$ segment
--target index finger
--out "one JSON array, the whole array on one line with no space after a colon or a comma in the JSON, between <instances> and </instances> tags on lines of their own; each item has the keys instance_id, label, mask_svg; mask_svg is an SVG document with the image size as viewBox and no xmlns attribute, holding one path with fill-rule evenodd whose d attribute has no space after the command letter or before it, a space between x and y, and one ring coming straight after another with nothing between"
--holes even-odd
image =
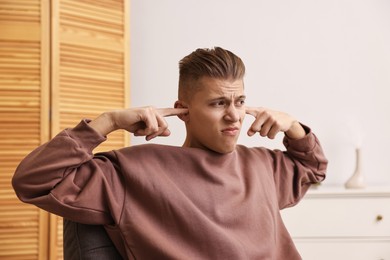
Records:
<instances>
[{"instance_id":1,"label":"index finger","mask_svg":"<svg viewBox=\"0 0 390 260\"><path fill-rule=\"evenodd\" d=\"M172 116L179 115L183 114L188 113L188 108L161 108L157 109L158 112L161 116L166 117Z\"/></svg>"},{"instance_id":2,"label":"index finger","mask_svg":"<svg viewBox=\"0 0 390 260\"><path fill-rule=\"evenodd\" d=\"M246 107L245 110L246 114L253 115L251 116L257 117L258 114L265 110L265 109L261 107L257 108L258 107L254 108L256 107Z\"/></svg>"}]
</instances>

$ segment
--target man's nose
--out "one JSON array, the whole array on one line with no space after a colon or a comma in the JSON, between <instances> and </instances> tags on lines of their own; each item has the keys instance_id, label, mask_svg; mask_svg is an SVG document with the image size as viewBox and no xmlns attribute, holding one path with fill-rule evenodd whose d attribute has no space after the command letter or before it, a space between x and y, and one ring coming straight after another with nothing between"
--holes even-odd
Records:
<instances>
[{"instance_id":1,"label":"man's nose","mask_svg":"<svg viewBox=\"0 0 390 260\"><path fill-rule=\"evenodd\" d=\"M239 121L240 117L240 114L238 110L235 106L234 104L230 104L226 109L226 112L224 117L226 121L227 120L232 122L236 122Z\"/></svg>"}]
</instances>

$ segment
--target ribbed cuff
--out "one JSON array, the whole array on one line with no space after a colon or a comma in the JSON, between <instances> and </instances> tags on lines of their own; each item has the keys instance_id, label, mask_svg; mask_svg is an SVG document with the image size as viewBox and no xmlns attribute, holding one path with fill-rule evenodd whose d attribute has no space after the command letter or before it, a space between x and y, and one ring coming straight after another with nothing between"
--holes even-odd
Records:
<instances>
[{"instance_id":1,"label":"ribbed cuff","mask_svg":"<svg viewBox=\"0 0 390 260\"><path fill-rule=\"evenodd\" d=\"M301 125L304 129L306 133L306 134L303 138L297 139L295 139L289 138L286 134L283 140L283 143L285 147L289 150L293 150L301 152L308 152L313 150L316 144L316 138L314 134L312 132L310 128L305 125L301 124Z\"/></svg>"},{"instance_id":2,"label":"ribbed cuff","mask_svg":"<svg viewBox=\"0 0 390 260\"><path fill-rule=\"evenodd\" d=\"M70 128L65 130L69 136L73 139L83 147L92 151L94 149L103 142L107 140L106 136L103 136L87 124L92 120L88 119L83 119L80 123L73 128Z\"/></svg>"}]
</instances>

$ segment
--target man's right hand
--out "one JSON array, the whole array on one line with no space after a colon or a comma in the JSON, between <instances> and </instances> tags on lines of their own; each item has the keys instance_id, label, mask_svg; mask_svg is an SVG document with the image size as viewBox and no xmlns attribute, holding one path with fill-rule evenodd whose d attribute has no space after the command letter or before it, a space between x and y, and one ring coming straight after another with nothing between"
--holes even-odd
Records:
<instances>
[{"instance_id":1,"label":"man's right hand","mask_svg":"<svg viewBox=\"0 0 390 260\"><path fill-rule=\"evenodd\" d=\"M132 108L120 110L115 110L110 112L106 112L102 114L94 120L89 123L89 125L104 136L115 130L122 129L132 133L136 136L144 136L148 141L158 136L169 136L170 134L167 123L164 117L184 114L189 112L187 108L165 108L143 107L138 108Z\"/></svg>"}]
</instances>

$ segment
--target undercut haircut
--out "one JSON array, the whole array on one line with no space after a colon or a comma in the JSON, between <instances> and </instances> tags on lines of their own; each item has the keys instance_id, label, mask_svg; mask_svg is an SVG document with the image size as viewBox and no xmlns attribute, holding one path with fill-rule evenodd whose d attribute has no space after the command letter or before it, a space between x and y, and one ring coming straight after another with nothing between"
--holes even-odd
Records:
<instances>
[{"instance_id":1,"label":"undercut haircut","mask_svg":"<svg viewBox=\"0 0 390 260\"><path fill-rule=\"evenodd\" d=\"M197 83L201 79L207 77L216 79L233 81L243 79L245 72L245 66L242 60L238 56L231 52L220 47L216 47L212 48L201 48L197 49L190 54L184 57L179 63L179 81L178 96L179 100L188 100L191 96L199 87Z\"/></svg>"}]
</instances>

